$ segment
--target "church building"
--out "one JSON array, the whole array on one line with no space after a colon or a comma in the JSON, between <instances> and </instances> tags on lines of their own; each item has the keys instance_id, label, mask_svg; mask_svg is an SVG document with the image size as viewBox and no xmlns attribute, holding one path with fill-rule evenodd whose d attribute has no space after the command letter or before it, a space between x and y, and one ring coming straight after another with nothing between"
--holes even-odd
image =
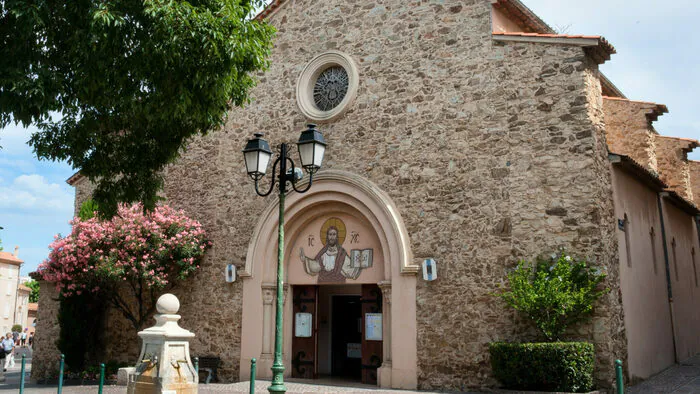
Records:
<instances>
[{"instance_id":1,"label":"church building","mask_svg":"<svg viewBox=\"0 0 700 394\"><path fill-rule=\"evenodd\" d=\"M180 325L195 333L191 355L219 357L218 377L223 383L249 379L251 359L256 358L258 378L270 378L275 334L278 203L275 193L265 198L257 196L240 152L254 133L263 132L276 157L278 143L294 145L309 123L315 124L327 143L324 161L308 192L288 194L285 214L283 355L286 377L312 379L332 377L390 388L456 391L498 386L491 372L488 344L494 341L528 341L536 338L528 323L494 296L518 261L565 251L605 271L609 292L597 302L593 318L567 337L595 344L597 386L610 387L614 380L614 359L623 359L628 380L644 379L700 352L700 210L700 163L687 159L687 153L700 146L696 140L660 136L652 123L667 111L665 105L628 98L598 70L616 51L603 36L559 35L519 0L275 0L257 16L277 28L270 69L260 76L249 106L232 110L225 128L194 140L176 163L167 168L164 195L171 206L182 209L203 224L213 244L197 274L174 291L182 303ZM58 326L52 286L42 286L32 379L42 378L55 368ZM106 359L136 361L139 345L134 332L117 311L108 313ZM67 181L76 188L76 207L90 195L92 184L78 173ZM238 278L229 284L224 274L228 265L234 264Z\"/></svg>"}]
</instances>

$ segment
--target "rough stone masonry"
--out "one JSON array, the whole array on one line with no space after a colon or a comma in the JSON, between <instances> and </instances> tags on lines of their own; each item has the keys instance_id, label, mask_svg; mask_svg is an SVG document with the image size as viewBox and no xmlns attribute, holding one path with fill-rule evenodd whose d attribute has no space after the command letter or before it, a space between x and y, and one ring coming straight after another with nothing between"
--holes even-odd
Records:
<instances>
[{"instance_id":1,"label":"rough stone masonry","mask_svg":"<svg viewBox=\"0 0 700 394\"><path fill-rule=\"evenodd\" d=\"M572 334L572 339L592 340L596 347L596 378L602 385L612 383L613 359L625 358L626 344L619 288L611 180L604 132L603 107L597 64L578 46L493 41L490 0L405 1L401 0L299 0L286 2L268 18L278 31L269 69L253 92L254 101L244 109L233 110L224 129L193 141L180 160L167 169L166 196L170 205L184 209L205 226L214 244L198 275L175 291L182 302L182 326L196 333L191 354L221 357L220 377L227 382L238 378L241 332L241 281L229 285L221 279L225 264L243 265L256 217L270 201L256 197L246 175L241 150L254 131L265 131L268 141L294 143L306 123L295 103L295 86L301 70L311 58L330 49L349 53L358 65L360 77L358 96L349 111L337 121L319 126L329 144L323 168L340 169L358 174L388 193L397 206L410 234L410 243L416 263L430 256L440 263L440 279L429 284L419 279L417 297L419 389L459 390L494 385L486 346L492 341L533 339L533 331L492 294L504 283L505 273L519 261L564 249L606 270L611 292L598 303L593 321ZM116 313L109 315L107 359L136 360L138 347L134 332ZM36 347L47 350L57 335L44 291ZM38 353L33 378L47 374L52 352ZM79 199L84 197L88 182L78 184Z\"/></svg>"}]
</instances>

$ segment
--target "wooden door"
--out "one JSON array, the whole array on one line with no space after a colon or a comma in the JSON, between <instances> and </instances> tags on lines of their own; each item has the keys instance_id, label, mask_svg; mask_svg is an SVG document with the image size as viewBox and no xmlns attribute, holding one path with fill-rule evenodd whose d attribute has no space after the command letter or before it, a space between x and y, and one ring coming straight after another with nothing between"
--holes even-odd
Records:
<instances>
[{"instance_id":1,"label":"wooden door","mask_svg":"<svg viewBox=\"0 0 700 394\"><path fill-rule=\"evenodd\" d=\"M383 326L383 324L378 322L382 320L382 293L378 286L373 284L362 284L362 296L361 300L362 304L362 383L369 384L377 384L377 370L381 365L383 358L383 337L380 330L368 330L368 322L376 328Z\"/></svg>"},{"instance_id":2,"label":"wooden door","mask_svg":"<svg viewBox=\"0 0 700 394\"><path fill-rule=\"evenodd\" d=\"M313 379L317 378L317 331L318 325L317 320L318 290L318 286L312 285L303 285L299 286L293 286L293 312L292 367L292 378L300 378Z\"/></svg>"}]
</instances>

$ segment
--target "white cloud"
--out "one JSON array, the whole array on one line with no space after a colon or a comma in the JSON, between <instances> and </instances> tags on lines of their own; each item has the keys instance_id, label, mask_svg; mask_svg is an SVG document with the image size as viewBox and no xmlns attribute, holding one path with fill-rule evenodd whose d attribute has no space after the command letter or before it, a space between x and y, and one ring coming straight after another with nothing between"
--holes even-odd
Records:
<instances>
[{"instance_id":1,"label":"white cloud","mask_svg":"<svg viewBox=\"0 0 700 394\"><path fill-rule=\"evenodd\" d=\"M39 212L50 211L61 212L63 213L72 211L73 207L73 196L67 188L55 183L49 183L43 175L35 174L29 175L20 175L13 180L12 184L8 185L0 182L0 211L7 210L18 210Z\"/></svg>"}]
</instances>

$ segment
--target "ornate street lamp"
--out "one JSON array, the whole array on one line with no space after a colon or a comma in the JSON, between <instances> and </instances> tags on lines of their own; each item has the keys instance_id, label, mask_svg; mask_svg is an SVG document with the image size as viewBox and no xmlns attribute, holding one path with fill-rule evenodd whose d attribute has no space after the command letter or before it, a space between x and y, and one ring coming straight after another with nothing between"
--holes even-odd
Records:
<instances>
[{"instance_id":1,"label":"ornate street lamp","mask_svg":"<svg viewBox=\"0 0 700 394\"><path fill-rule=\"evenodd\" d=\"M272 155L268 142L262 138L263 133L256 133L255 138L248 141L243 151L248 175L255 181L255 190L258 195L264 197L271 193L277 181L279 194L278 256L277 267L277 293L275 335L275 351L272 369L272 385L267 389L271 393L286 393L283 378L284 367L282 357L283 319L283 262L284 240L284 203L288 188L288 181L294 191L301 193L308 191L312 185L313 175L320 169L325 151L326 144L323 137L314 124L309 124L307 129L301 133L297 146L300 156L301 166L310 176L308 185L302 190L297 189L296 183L303 178L303 172L295 166L294 161L288 156L289 148L286 143L282 143L279 148L279 156L273 164L273 176L268 190L264 193L259 190L259 181L265 176L268 165ZM277 167L280 171L275 174Z\"/></svg>"}]
</instances>

